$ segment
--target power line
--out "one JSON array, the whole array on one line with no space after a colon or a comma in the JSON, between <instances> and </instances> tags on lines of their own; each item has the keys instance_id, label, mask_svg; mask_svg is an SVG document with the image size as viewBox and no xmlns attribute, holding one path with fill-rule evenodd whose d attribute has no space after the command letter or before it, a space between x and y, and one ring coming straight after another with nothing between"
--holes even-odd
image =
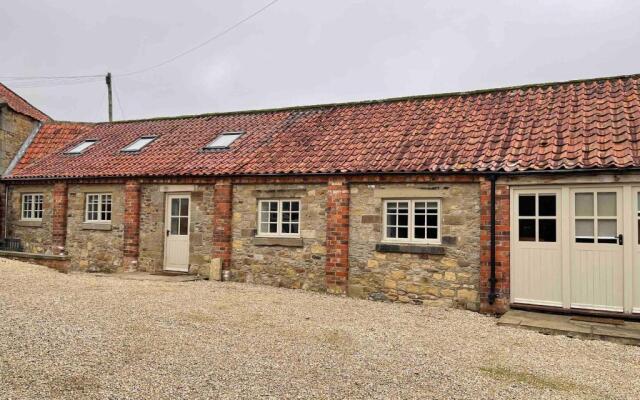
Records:
<instances>
[{"instance_id":1,"label":"power line","mask_svg":"<svg viewBox=\"0 0 640 400\"><path fill-rule=\"evenodd\" d=\"M205 46L211 42L219 38L232 31L239 26L265 11L267 9L279 1L280 0L272 0L272 1L256 11L208 39L198 45L187 50L177 55L159 63L151 66L125 73L119 74L113 74L117 76L124 77L139 74L163 66L176 60L192 52Z\"/></svg>"},{"instance_id":2,"label":"power line","mask_svg":"<svg viewBox=\"0 0 640 400\"><path fill-rule=\"evenodd\" d=\"M31 88L50 87L67 86L97 82L101 79L105 78L102 76L98 78L88 78L73 80L45 80L23 81L11 84L11 88Z\"/></svg>"},{"instance_id":3,"label":"power line","mask_svg":"<svg viewBox=\"0 0 640 400\"><path fill-rule=\"evenodd\" d=\"M140 69L122 73L112 74L115 76L125 77L140 74L165 65L170 63L205 46L215 40L234 30L246 22L257 16L281 0L272 0L269 3L230 26L201 43L159 63ZM52 81L56 83L50 86L58 86L67 80L72 81L86 79L100 79L104 78L104 74L98 75L80 75L58 76L0 76L0 79L5 80L27 81L25 84L31 83L28 81L35 81L39 83L38 85L28 86L21 87L44 87L50 85L45 85L43 81ZM77 83L86 83L85 81ZM69 84L76 84L75 82Z\"/></svg>"},{"instance_id":4,"label":"power line","mask_svg":"<svg viewBox=\"0 0 640 400\"><path fill-rule=\"evenodd\" d=\"M117 85L113 85L113 87L118 105L119 108L122 116L122 119L126 119L126 116L124 111L123 108L122 102L121 102L118 90Z\"/></svg>"}]
</instances>

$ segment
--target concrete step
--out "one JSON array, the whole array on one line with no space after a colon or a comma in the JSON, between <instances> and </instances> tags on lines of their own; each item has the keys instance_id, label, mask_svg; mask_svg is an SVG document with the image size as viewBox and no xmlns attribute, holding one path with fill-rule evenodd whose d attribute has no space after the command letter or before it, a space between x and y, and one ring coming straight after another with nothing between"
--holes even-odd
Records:
<instances>
[{"instance_id":1,"label":"concrete step","mask_svg":"<svg viewBox=\"0 0 640 400\"><path fill-rule=\"evenodd\" d=\"M588 317L590 318L519 310L510 310L498 319L498 325L522 328L537 331L545 334L562 335L584 339L597 340L605 340L623 344L640 346L640 323L607 318Z\"/></svg>"}]
</instances>

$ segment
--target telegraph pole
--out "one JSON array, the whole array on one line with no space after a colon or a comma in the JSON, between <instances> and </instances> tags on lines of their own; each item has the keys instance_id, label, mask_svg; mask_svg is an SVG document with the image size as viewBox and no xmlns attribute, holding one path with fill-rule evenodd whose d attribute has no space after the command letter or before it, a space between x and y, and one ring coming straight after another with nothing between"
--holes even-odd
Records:
<instances>
[{"instance_id":1,"label":"telegraph pole","mask_svg":"<svg viewBox=\"0 0 640 400\"><path fill-rule=\"evenodd\" d=\"M108 90L108 118L109 122L112 122L113 118L112 105L112 83L111 74L109 71L106 76L106 83Z\"/></svg>"}]
</instances>

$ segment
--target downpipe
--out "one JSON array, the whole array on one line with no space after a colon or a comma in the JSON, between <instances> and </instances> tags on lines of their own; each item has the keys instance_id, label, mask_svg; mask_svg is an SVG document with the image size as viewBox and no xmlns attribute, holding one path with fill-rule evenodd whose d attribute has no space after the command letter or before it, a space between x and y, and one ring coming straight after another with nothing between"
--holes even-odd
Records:
<instances>
[{"instance_id":1,"label":"downpipe","mask_svg":"<svg viewBox=\"0 0 640 400\"><path fill-rule=\"evenodd\" d=\"M488 301L490 305L493 305L498 296L496 292L496 214L496 174L489 175L491 185L490 190L490 269L489 288Z\"/></svg>"}]
</instances>

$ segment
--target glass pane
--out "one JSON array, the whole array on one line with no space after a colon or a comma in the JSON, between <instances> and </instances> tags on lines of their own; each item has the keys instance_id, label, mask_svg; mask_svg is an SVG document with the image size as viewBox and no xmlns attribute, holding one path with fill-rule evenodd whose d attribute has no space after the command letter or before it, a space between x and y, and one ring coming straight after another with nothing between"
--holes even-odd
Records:
<instances>
[{"instance_id":1,"label":"glass pane","mask_svg":"<svg viewBox=\"0 0 640 400\"><path fill-rule=\"evenodd\" d=\"M427 204L427 208L433 210L437 210L438 206L438 203L436 202L428 202Z\"/></svg>"},{"instance_id":2,"label":"glass pane","mask_svg":"<svg viewBox=\"0 0 640 400\"><path fill-rule=\"evenodd\" d=\"M290 204L292 203L288 202L282 202L282 211L289 211L290 209Z\"/></svg>"},{"instance_id":3,"label":"glass pane","mask_svg":"<svg viewBox=\"0 0 640 400\"><path fill-rule=\"evenodd\" d=\"M401 214L399 215L398 216L398 225L403 226L408 226L408 220L409 222L408 215Z\"/></svg>"},{"instance_id":4,"label":"glass pane","mask_svg":"<svg viewBox=\"0 0 640 400\"><path fill-rule=\"evenodd\" d=\"M589 219L589 220L575 220L576 225L575 228L576 233L576 237L594 237L594 221Z\"/></svg>"},{"instance_id":5,"label":"glass pane","mask_svg":"<svg viewBox=\"0 0 640 400\"><path fill-rule=\"evenodd\" d=\"M519 216L535 216L535 195L523 195L519 197Z\"/></svg>"},{"instance_id":6,"label":"glass pane","mask_svg":"<svg viewBox=\"0 0 640 400\"><path fill-rule=\"evenodd\" d=\"M519 219L519 241L536 241L535 221L534 219Z\"/></svg>"},{"instance_id":7,"label":"glass pane","mask_svg":"<svg viewBox=\"0 0 640 400\"><path fill-rule=\"evenodd\" d=\"M188 216L189 214L189 199L184 198L180 200L182 201L181 202L180 215L183 216Z\"/></svg>"},{"instance_id":8,"label":"glass pane","mask_svg":"<svg viewBox=\"0 0 640 400\"><path fill-rule=\"evenodd\" d=\"M269 211L269 203L267 202L261 202L261 211Z\"/></svg>"},{"instance_id":9,"label":"glass pane","mask_svg":"<svg viewBox=\"0 0 640 400\"><path fill-rule=\"evenodd\" d=\"M171 215L174 216L178 216L179 214L180 203L180 199L174 198L172 198L171 201Z\"/></svg>"},{"instance_id":10,"label":"glass pane","mask_svg":"<svg viewBox=\"0 0 640 400\"><path fill-rule=\"evenodd\" d=\"M425 212L425 202L416 202L414 206L414 210L416 214L422 213L423 215Z\"/></svg>"},{"instance_id":11,"label":"glass pane","mask_svg":"<svg viewBox=\"0 0 640 400\"><path fill-rule=\"evenodd\" d=\"M390 212L395 212L395 211L397 207L397 203L395 202L388 202L387 205L387 210Z\"/></svg>"},{"instance_id":12,"label":"glass pane","mask_svg":"<svg viewBox=\"0 0 640 400\"><path fill-rule=\"evenodd\" d=\"M177 235L179 231L179 218L177 217L171 217L171 224L170 231L172 235Z\"/></svg>"},{"instance_id":13,"label":"glass pane","mask_svg":"<svg viewBox=\"0 0 640 400\"><path fill-rule=\"evenodd\" d=\"M387 230L387 237L390 238L396 238L396 228L394 227L388 227Z\"/></svg>"},{"instance_id":14,"label":"glass pane","mask_svg":"<svg viewBox=\"0 0 640 400\"><path fill-rule=\"evenodd\" d=\"M261 223L260 227L260 231L263 233L268 233L268 225L269 227L268 223Z\"/></svg>"},{"instance_id":15,"label":"glass pane","mask_svg":"<svg viewBox=\"0 0 640 400\"><path fill-rule=\"evenodd\" d=\"M399 227L398 230L398 238L408 239L408 228L406 227Z\"/></svg>"},{"instance_id":16,"label":"glass pane","mask_svg":"<svg viewBox=\"0 0 640 400\"><path fill-rule=\"evenodd\" d=\"M594 216L594 207L593 202L594 198L593 193L575 193L575 216Z\"/></svg>"},{"instance_id":17,"label":"glass pane","mask_svg":"<svg viewBox=\"0 0 640 400\"><path fill-rule=\"evenodd\" d=\"M616 216L616 192L603 192L597 194L597 204L598 216Z\"/></svg>"},{"instance_id":18,"label":"glass pane","mask_svg":"<svg viewBox=\"0 0 640 400\"><path fill-rule=\"evenodd\" d=\"M277 233L277 224L275 223L270 223L269 226L269 233Z\"/></svg>"},{"instance_id":19,"label":"glass pane","mask_svg":"<svg viewBox=\"0 0 640 400\"><path fill-rule=\"evenodd\" d=\"M538 216L556 216L556 195L540 195L538 199Z\"/></svg>"},{"instance_id":20,"label":"glass pane","mask_svg":"<svg viewBox=\"0 0 640 400\"><path fill-rule=\"evenodd\" d=\"M290 233L290 225L288 224L283 224L282 227L282 233Z\"/></svg>"},{"instance_id":21,"label":"glass pane","mask_svg":"<svg viewBox=\"0 0 640 400\"><path fill-rule=\"evenodd\" d=\"M420 228L416 227L415 229L414 227L414 238L417 239L425 239L426 232L425 228Z\"/></svg>"},{"instance_id":22,"label":"glass pane","mask_svg":"<svg viewBox=\"0 0 640 400\"><path fill-rule=\"evenodd\" d=\"M637 211L639 216L640 216L640 192L638 192L637 195L637 204L636 202L637 207Z\"/></svg>"},{"instance_id":23,"label":"glass pane","mask_svg":"<svg viewBox=\"0 0 640 400\"><path fill-rule=\"evenodd\" d=\"M425 226L426 222L426 220L425 215L415 215L414 220L414 224L417 226Z\"/></svg>"},{"instance_id":24,"label":"glass pane","mask_svg":"<svg viewBox=\"0 0 640 400\"><path fill-rule=\"evenodd\" d=\"M427 218L427 225L430 226L437 226L437 224L438 220L437 215L428 215Z\"/></svg>"},{"instance_id":25,"label":"glass pane","mask_svg":"<svg viewBox=\"0 0 640 400\"><path fill-rule=\"evenodd\" d=\"M269 221L272 222L277 222L277 215L279 214L272 212L269 215Z\"/></svg>"},{"instance_id":26,"label":"glass pane","mask_svg":"<svg viewBox=\"0 0 640 400\"><path fill-rule=\"evenodd\" d=\"M291 223L291 228L290 233L297 234L298 232L299 225L295 223L293 223L292 225Z\"/></svg>"},{"instance_id":27,"label":"glass pane","mask_svg":"<svg viewBox=\"0 0 640 400\"><path fill-rule=\"evenodd\" d=\"M180 217L180 231L179 229L180 235L187 235L188 233L188 217Z\"/></svg>"},{"instance_id":28,"label":"glass pane","mask_svg":"<svg viewBox=\"0 0 640 400\"><path fill-rule=\"evenodd\" d=\"M617 220L606 220L598 219L598 238L615 238L617 235Z\"/></svg>"},{"instance_id":29,"label":"glass pane","mask_svg":"<svg viewBox=\"0 0 640 400\"><path fill-rule=\"evenodd\" d=\"M300 207L300 203L297 201L293 202L291 202L291 210L294 211L299 211Z\"/></svg>"},{"instance_id":30,"label":"glass pane","mask_svg":"<svg viewBox=\"0 0 640 400\"><path fill-rule=\"evenodd\" d=\"M401 214L408 214L409 204L408 202L399 202L398 205L398 212Z\"/></svg>"},{"instance_id":31,"label":"glass pane","mask_svg":"<svg viewBox=\"0 0 640 400\"><path fill-rule=\"evenodd\" d=\"M291 221L295 222L299 221L299 213L297 212L293 212L295 213L291 213Z\"/></svg>"},{"instance_id":32,"label":"glass pane","mask_svg":"<svg viewBox=\"0 0 640 400\"><path fill-rule=\"evenodd\" d=\"M397 223L397 217L394 213L394 215L387 215L387 225L396 225Z\"/></svg>"},{"instance_id":33,"label":"glass pane","mask_svg":"<svg viewBox=\"0 0 640 400\"><path fill-rule=\"evenodd\" d=\"M427 231L427 238L430 239L437 239L437 228L428 228Z\"/></svg>"},{"instance_id":34,"label":"glass pane","mask_svg":"<svg viewBox=\"0 0 640 400\"><path fill-rule=\"evenodd\" d=\"M277 211L278 209L278 203L276 202L269 202L269 206L271 211Z\"/></svg>"},{"instance_id":35,"label":"glass pane","mask_svg":"<svg viewBox=\"0 0 640 400\"><path fill-rule=\"evenodd\" d=\"M539 242L556 242L556 219L542 219L538 221L539 233Z\"/></svg>"}]
</instances>

